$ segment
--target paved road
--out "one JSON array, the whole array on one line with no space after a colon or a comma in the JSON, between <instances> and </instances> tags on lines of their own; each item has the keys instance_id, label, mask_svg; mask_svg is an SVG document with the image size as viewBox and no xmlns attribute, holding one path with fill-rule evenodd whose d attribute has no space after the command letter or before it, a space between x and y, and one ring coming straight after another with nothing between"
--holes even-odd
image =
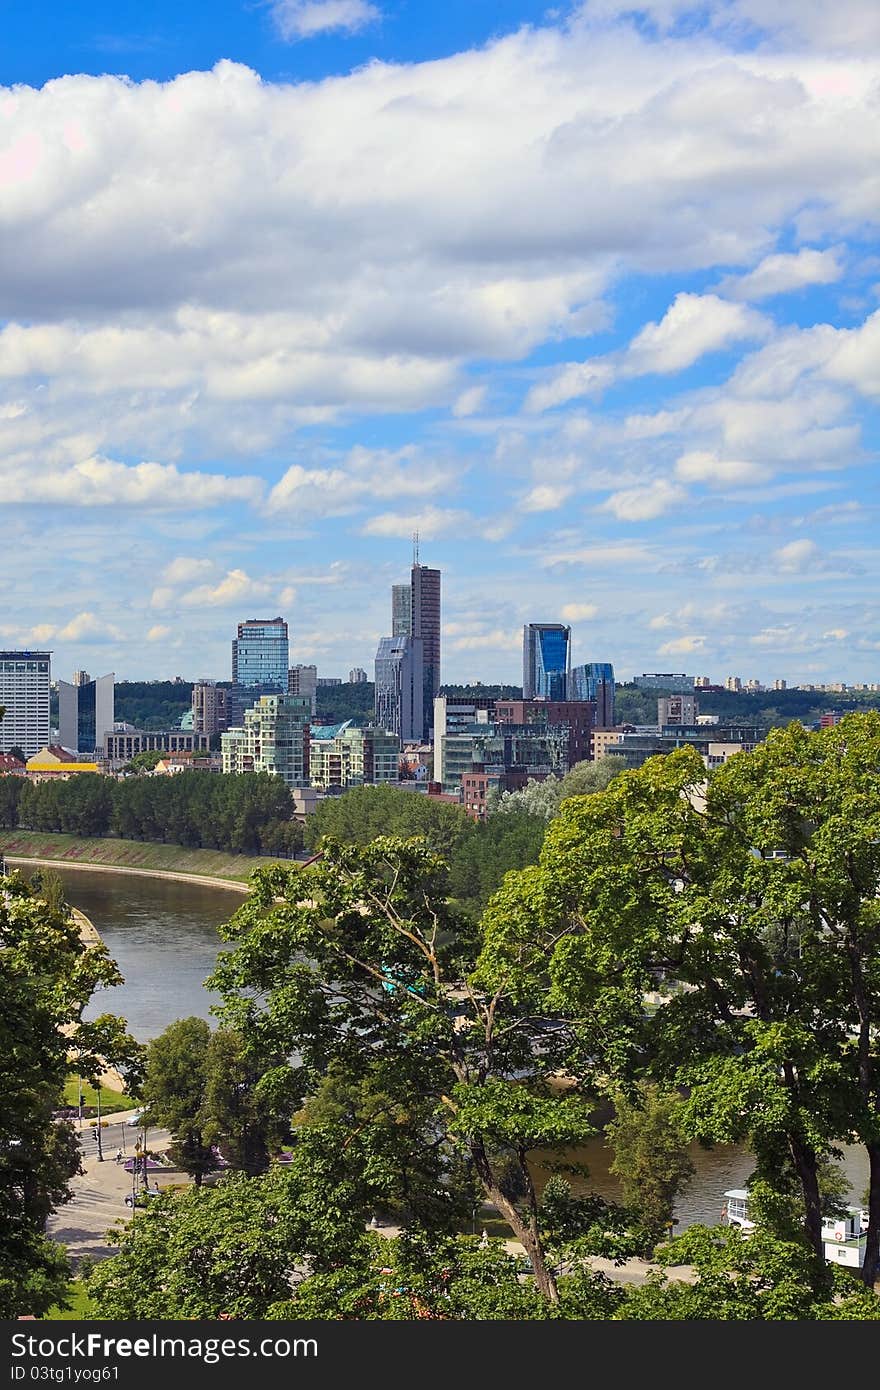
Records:
<instances>
[{"instance_id":1,"label":"paved road","mask_svg":"<svg viewBox=\"0 0 880 1390\"><path fill-rule=\"evenodd\" d=\"M103 1162L99 1162L91 1125L85 1121L80 1135L84 1172L71 1181L74 1197L51 1217L47 1226L47 1234L66 1246L74 1267L85 1254L97 1260L113 1255L117 1249L107 1241L108 1228L130 1218L131 1213L124 1200L132 1187L132 1175L114 1160L118 1149L124 1146L126 1158L133 1156L135 1142L144 1132L126 1124L131 1112L106 1117L108 1122L102 1133ZM147 1135L148 1150L163 1152L171 1142L167 1130L149 1129ZM160 1187L187 1180L182 1173L149 1173L149 1183L158 1182Z\"/></svg>"}]
</instances>

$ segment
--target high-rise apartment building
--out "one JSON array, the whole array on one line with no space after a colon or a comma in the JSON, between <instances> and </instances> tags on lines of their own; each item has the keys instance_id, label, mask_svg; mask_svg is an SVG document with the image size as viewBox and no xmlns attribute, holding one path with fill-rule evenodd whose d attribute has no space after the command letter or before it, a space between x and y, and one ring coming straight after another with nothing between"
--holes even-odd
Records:
<instances>
[{"instance_id":1,"label":"high-rise apartment building","mask_svg":"<svg viewBox=\"0 0 880 1390\"><path fill-rule=\"evenodd\" d=\"M74 686L79 686L89 684L92 678L88 672L82 670L78 670L73 673L72 682Z\"/></svg>"},{"instance_id":2,"label":"high-rise apartment building","mask_svg":"<svg viewBox=\"0 0 880 1390\"><path fill-rule=\"evenodd\" d=\"M368 679L367 673L363 668L355 667L350 670L348 678L349 684L357 684L366 683Z\"/></svg>"},{"instance_id":3,"label":"high-rise apartment building","mask_svg":"<svg viewBox=\"0 0 880 1390\"><path fill-rule=\"evenodd\" d=\"M192 693L192 726L195 731L211 735L223 732L229 727L229 716L228 691L211 680L201 679L194 683Z\"/></svg>"},{"instance_id":4,"label":"high-rise apartment building","mask_svg":"<svg viewBox=\"0 0 880 1390\"><path fill-rule=\"evenodd\" d=\"M375 725L397 735L401 742L421 742L424 735L423 696L423 644L421 638L404 635L381 638L375 660Z\"/></svg>"},{"instance_id":5,"label":"high-rise apartment building","mask_svg":"<svg viewBox=\"0 0 880 1390\"><path fill-rule=\"evenodd\" d=\"M275 686L280 694L287 691L289 660L289 639L287 622L280 617L266 620L250 619L238 625L237 637L232 644L232 680L234 684L245 687L258 686Z\"/></svg>"},{"instance_id":6,"label":"high-rise apartment building","mask_svg":"<svg viewBox=\"0 0 880 1390\"><path fill-rule=\"evenodd\" d=\"M309 698L312 717L316 714L318 680L317 669L315 665L298 664L289 668L287 691L291 694L303 696Z\"/></svg>"},{"instance_id":7,"label":"high-rise apartment building","mask_svg":"<svg viewBox=\"0 0 880 1390\"><path fill-rule=\"evenodd\" d=\"M0 706L4 711L0 724L0 752L7 752L17 746L28 758L49 744L50 734L50 651L0 651Z\"/></svg>"},{"instance_id":8,"label":"high-rise apartment building","mask_svg":"<svg viewBox=\"0 0 880 1390\"><path fill-rule=\"evenodd\" d=\"M534 623L523 625L523 699L543 698L555 701L564 701L567 697L571 667L570 654L571 627L561 624L547 624Z\"/></svg>"},{"instance_id":9,"label":"high-rise apartment building","mask_svg":"<svg viewBox=\"0 0 880 1390\"><path fill-rule=\"evenodd\" d=\"M58 680L59 720L59 733L60 745L69 752L90 754L103 749L105 734L113 732L115 713L114 701L115 687L114 672L93 680L84 672L75 672L73 683Z\"/></svg>"},{"instance_id":10,"label":"high-rise apartment building","mask_svg":"<svg viewBox=\"0 0 880 1390\"><path fill-rule=\"evenodd\" d=\"M778 678L773 681L773 689L777 691L785 690L787 687L786 679Z\"/></svg>"},{"instance_id":11,"label":"high-rise apartment building","mask_svg":"<svg viewBox=\"0 0 880 1390\"><path fill-rule=\"evenodd\" d=\"M312 786L319 790L335 794L354 786L369 784L396 784L399 779L400 742L396 735L375 727L357 728L347 721L341 725L327 730L312 730L309 753L309 773Z\"/></svg>"},{"instance_id":12,"label":"high-rise apartment building","mask_svg":"<svg viewBox=\"0 0 880 1390\"><path fill-rule=\"evenodd\" d=\"M614 697L615 687L613 666L609 663L588 663L572 668L569 677L567 699L571 701L593 701L596 705L596 723L602 727L611 727L614 723Z\"/></svg>"},{"instance_id":13,"label":"high-rise apartment building","mask_svg":"<svg viewBox=\"0 0 880 1390\"><path fill-rule=\"evenodd\" d=\"M242 727L231 729L221 735L222 769L224 773L267 772L280 777L291 788L309 787L309 736L310 704L307 697L284 694L261 696L252 708L245 710Z\"/></svg>"},{"instance_id":14,"label":"high-rise apartment building","mask_svg":"<svg viewBox=\"0 0 880 1390\"><path fill-rule=\"evenodd\" d=\"M728 675L725 681L725 690L732 692L740 692L742 689L742 682L740 677L735 675Z\"/></svg>"}]
</instances>

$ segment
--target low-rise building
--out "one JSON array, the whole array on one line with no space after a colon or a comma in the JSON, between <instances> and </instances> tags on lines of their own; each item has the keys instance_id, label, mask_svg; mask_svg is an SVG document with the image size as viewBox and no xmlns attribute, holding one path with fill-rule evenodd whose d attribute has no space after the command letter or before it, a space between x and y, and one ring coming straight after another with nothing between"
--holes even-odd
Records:
<instances>
[{"instance_id":1,"label":"low-rise building","mask_svg":"<svg viewBox=\"0 0 880 1390\"><path fill-rule=\"evenodd\" d=\"M162 753L178 753L197 750L209 750L210 735L194 730L177 729L161 731L138 730L129 727L122 730L117 729L104 735L104 759L111 765L128 762L138 753L149 751L158 751Z\"/></svg>"},{"instance_id":2,"label":"low-rise building","mask_svg":"<svg viewBox=\"0 0 880 1390\"><path fill-rule=\"evenodd\" d=\"M85 773L98 774L100 770L98 763L93 761L80 760L77 755L58 745L46 745L26 761L26 773L29 778L35 780L45 780L54 779L67 780L70 776Z\"/></svg>"}]
</instances>

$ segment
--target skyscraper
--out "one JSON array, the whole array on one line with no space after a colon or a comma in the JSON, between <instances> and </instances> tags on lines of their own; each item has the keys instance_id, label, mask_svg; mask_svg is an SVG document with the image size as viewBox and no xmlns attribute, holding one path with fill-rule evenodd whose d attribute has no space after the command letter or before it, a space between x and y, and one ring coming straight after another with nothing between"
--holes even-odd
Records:
<instances>
[{"instance_id":1,"label":"skyscraper","mask_svg":"<svg viewBox=\"0 0 880 1390\"><path fill-rule=\"evenodd\" d=\"M424 735L423 700L423 645L422 638L401 635L381 638L375 660L375 725L397 735L402 742L422 741Z\"/></svg>"},{"instance_id":2,"label":"skyscraper","mask_svg":"<svg viewBox=\"0 0 880 1390\"><path fill-rule=\"evenodd\" d=\"M0 706L4 711L0 724L0 752L7 752L14 747L20 748L28 758L49 744L50 728L49 706L50 696L50 651L0 651Z\"/></svg>"},{"instance_id":3,"label":"skyscraper","mask_svg":"<svg viewBox=\"0 0 880 1390\"><path fill-rule=\"evenodd\" d=\"M252 707L244 712L242 727L232 728L221 735L222 768L225 773L266 772L279 776L291 788L308 787L308 756L310 705L307 697L287 694L262 695Z\"/></svg>"},{"instance_id":4,"label":"skyscraper","mask_svg":"<svg viewBox=\"0 0 880 1390\"><path fill-rule=\"evenodd\" d=\"M599 727L612 727L614 723L614 675L613 666L609 663L586 663L573 668L570 673L568 684L568 699L572 701L593 701L596 705L596 722Z\"/></svg>"},{"instance_id":5,"label":"skyscraper","mask_svg":"<svg viewBox=\"0 0 880 1390\"><path fill-rule=\"evenodd\" d=\"M430 738L433 710L433 701L439 693L441 656L441 571L418 564L417 557L411 571L412 636L422 641L423 661L423 727L422 737L425 742Z\"/></svg>"},{"instance_id":6,"label":"skyscraper","mask_svg":"<svg viewBox=\"0 0 880 1390\"><path fill-rule=\"evenodd\" d=\"M238 625L237 637L232 644L232 679L234 684L246 687L257 686L274 686L281 693L287 692L289 661L288 623L279 616L269 620L250 619Z\"/></svg>"},{"instance_id":7,"label":"skyscraper","mask_svg":"<svg viewBox=\"0 0 880 1390\"><path fill-rule=\"evenodd\" d=\"M563 701L567 699L570 669L570 627L562 624L543 624L534 623L524 625L523 636L523 699L545 698L556 701Z\"/></svg>"},{"instance_id":8,"label":"skyscraper","mask_svg":"<svg viewBox=\"0 0 880 1390\"><path fill-rule=\"evenodd\" d=\"M74 674L74 684L58 680L59 714L59 739L62 747L75 753L91 753L99 749L103 751L105 734L113 732L115 713L114 709L115 677L113 673L92 680L83 671ZM77 681L77 676L87 678Z\"/></svg>"},{"instance_id":9,"label":"skyscraper","mask_svg":"<svg viewBox=\"0 0 880 1390\"><path fill-rule=\"evenodd\" d=\"M191 701L194 731L203 733L212 734L225 731L228 726L228 693L226 689L217 685L214 681L207 679L200 679L193 684Z\"/></svg>"}]
</instances>

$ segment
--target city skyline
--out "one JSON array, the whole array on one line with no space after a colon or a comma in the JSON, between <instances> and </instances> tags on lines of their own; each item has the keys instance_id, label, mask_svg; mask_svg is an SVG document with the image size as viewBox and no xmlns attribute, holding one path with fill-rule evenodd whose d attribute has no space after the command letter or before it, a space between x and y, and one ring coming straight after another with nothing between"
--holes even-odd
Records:
<instances>
[{"instance_id":1,"label":"city skyline","mask_svg":"<svg viewBox=\"0 0 880 1390\"><path fill-rule=\"evenodd\" d=\"M524 623L572 625L572 664L610 660L621 676L674 668L800 683L871 682L880 674L876 479L880 275L875 187L880 141L872 93L880 73L880 14L874 0L851 0L833 10L806 0L562 4L408 6L219 0L209 14L96 0L87 15L52 1L32 13L15 6L5 22L0 180L8 213L0 233L0 476L5 504L0 641L5 649L52 649L54 673L115 670L120 679L226 674L230 633L249 613L283 614L291 626L290 661L333 673L366 668L389 628L388 591L404 575L410 534L420 531L424 560L443 574L443 683L516 682Z\"/></svg>"}]
</instances>

